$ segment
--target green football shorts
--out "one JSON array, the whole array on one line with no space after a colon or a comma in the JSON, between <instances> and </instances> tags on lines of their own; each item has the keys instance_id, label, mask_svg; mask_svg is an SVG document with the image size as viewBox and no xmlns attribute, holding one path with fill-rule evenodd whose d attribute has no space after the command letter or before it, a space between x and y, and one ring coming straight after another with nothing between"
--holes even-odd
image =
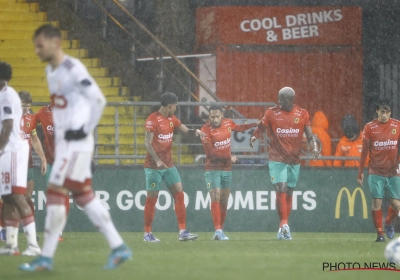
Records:
<instances>
[{"instance_id":1,"label":"green football shorts","mask_svg":"<svg viewBox=\"0 0 400 280\"><path fill-rule=\"evenodd\" d=\"M161 182L163 181L168 188L174 184L181 182L181 179L179 174L175 166L170 168L166 169L159 170L147 168L143 169L145 170L146 180L146 190L151 191L160 191L161 189Z\"/></svg>"},{"instance_id":2,"label":"green football shorts","mask_svg":"<svg viewBox=\"0 0 400 280\"><path fill-rule=\"evenodd\" d=\"M34 169L32 168L28 168L27 180L28 182L31 181L35 181L34 176Z\"/></svg>"},{"instance_id":3,"label":"green football shorts","mask_svg":"<svg viewBox=\"0 0 400 280\"><path fill-rule=\"evenodd\" d=\"M268 164L271 179L271 183L274 184L286 182L288 187L295 188L298 180L300 168L300 164L287 164L279 162L271 161L269 161Z\"/></svg>"},{"instance_id":4,"label":"green football shorts","mask_svg":"<svg viewBox=\"0 0 400 280\"><path fill-rule=\"evenodd\" d=\"M232 182L232 171L220 171L215 170L211 171L206 171L205 173L205 177L207 189L209 192L211 189L218 188L224 189L231 188Z\"/></svg>"},{"instance_id":5,"label":"green football shorts","mask_svg":"<svg viewBox=\"0 0 400 280\"><path fill-rule=\"evenodd\" d=\"M368 176L368 183L372 199L382 199L384 196L385 189L386 189L387 195L392 199L400 199L400 176L385 177L372 174Z\"/></svg>"}]
</instances>

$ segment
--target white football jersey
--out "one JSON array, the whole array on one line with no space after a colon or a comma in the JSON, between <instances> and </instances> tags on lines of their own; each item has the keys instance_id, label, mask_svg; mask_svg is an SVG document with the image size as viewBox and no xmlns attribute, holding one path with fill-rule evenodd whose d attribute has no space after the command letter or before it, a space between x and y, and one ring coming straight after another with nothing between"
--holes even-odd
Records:
<instances>
[{"instance_id":1,"label":"white football jersey","mask_svg":"<svg viewBox=\"0 0 400 280\"><path fill-rule=\"evenodd\" d=\"M2 151L5 152L11 151L14 152L16 151L25 145L29 143L22 138L22 134L21 127L23 124L22 114L23 114L21 102L19 96L15 90L12 87L6 86L0 91L0 132L3 128L3 120L13 119L13 127L8 142Z\"/></svg>"},{"instance_id":2,"label":"white football jersey","mask_svg":"<svg viewBox=\"0 0 400 280\"><path fill-rule=\"evenodd\" d=\"M105 104L105 99L100 89L95 81L88 72L86 68L78 59L65 55L63 61L57 68L53 69L51 65L46 65L46 74L51 98L54 128L56 156L58 150L64 149L66 144L71 150L86 152L93 152L94 146L93 132L87 129L93 129L97 125L98 119L94 120L95 124L93 124L93 110L100 110L100 116ZM81 140L68 142L64 140L65 132L69 130L78 130L82 127L86 127L87 137Z\"/></svg>"}]
</instances>

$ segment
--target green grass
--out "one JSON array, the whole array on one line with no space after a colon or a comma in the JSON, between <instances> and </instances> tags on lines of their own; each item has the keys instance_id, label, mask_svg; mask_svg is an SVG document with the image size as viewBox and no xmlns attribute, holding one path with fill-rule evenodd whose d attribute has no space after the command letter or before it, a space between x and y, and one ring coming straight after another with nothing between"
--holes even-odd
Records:
<instances>
[{"instance_id":1,"label":"green grass","mask_svg":"<svg viewBox=\"0 0 400 280\"><path fill-rule=\"evenodd\" d=\"M277 233L251 233L229 233L230 241L223 242L211 240L213 233L199 233L199 239L192 242L178 242L176 233L158 233L154 234L162 241L158 243L146 243L142 241L142 233L123 233L123 238L132 248L134 252L133 259L114 271L105 271L101 269L105 263L109 250L106 243L101 234L97 233L64 233L65 242L60 243L56 254L54 271L29 273L17 270L19 264L30 261L29 257L20 257L0 256L0 279L66 279L70 280L85 279L109 279L113 280L126 279L155 279L159 280L168 279L181 280L232 279L244 279L248 280L263 279L342 279L399 279L400 273L396 272L376 271L356 271L322 272L322 262L386 262L382 254L387 243L374 243L375 234L299 233L291 233L294 239L290 241L279 241L275 239ZM20 234L20 250L25 249L24 235Z\"/></svg>"}]
</instances>

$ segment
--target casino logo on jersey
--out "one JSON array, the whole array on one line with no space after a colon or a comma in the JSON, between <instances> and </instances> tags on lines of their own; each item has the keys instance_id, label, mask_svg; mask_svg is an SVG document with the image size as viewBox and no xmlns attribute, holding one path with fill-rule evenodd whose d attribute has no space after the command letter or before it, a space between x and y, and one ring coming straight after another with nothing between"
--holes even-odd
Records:
<instances>
[{"instance_id":1,"label":"casino logo on jersey","mask_svg":"<svg viewBox=\"0 0 400 280\"><path fill-rule=\"evenodd\" d=\"M170 122L169 126L170 124L170 127L173 127L173 122Z\"/></svg>"},{"instance_id":2,"label":"casino logo on jersey","mask_svg":"<svg viewBox=\"0 0 400 280\"><path fill-rule=\"evenodd\" d=\"M396 129L392 129L392 134L396 134Z\"/></svg>"},{"instance_id":3,"label":"casino logo on jersey","mask_svg":"<svg viewBox=\"0 0 400 280\"><path fill-rule=\"evenodd\" d=\"M299 118L295 118L294 121L297 125L299 122Z\"/></svg>"}]
</instances>

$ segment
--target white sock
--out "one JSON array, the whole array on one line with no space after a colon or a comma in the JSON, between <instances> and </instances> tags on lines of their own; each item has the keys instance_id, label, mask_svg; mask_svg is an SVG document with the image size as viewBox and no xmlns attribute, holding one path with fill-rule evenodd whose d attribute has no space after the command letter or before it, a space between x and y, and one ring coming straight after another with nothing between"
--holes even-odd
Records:
<instances>
[{"instance_id":1,"label":"white sock","mask_svg":"<svg viewBox=\"0 0 400 280\"><path fill-rule=\"evenodd\" d=\"M40 247L39 246L37 242L36 233L36 226L35 222L33 222L23 227L23 229L25 233L27 240L28 246Z\"/></svg>"},{"instance_id":2,"label":"white sock","mask_svg":"<svg viewBox=\"0 0 400 280\"><path fill-rule=\"evenodd\" d=\"M14 248L18 247L18 232L19 228L16 227L6 226L6 244L12 248Z\"/></svg>"},{"instance_id":3,"label":"white sock","mask_svg":"<svg viewBox=\"0 0 400 280\"><path fill-rule=\"evenodd\" d=\"M47 210L45 222L45 233L43 246L41 255L45 257L53 258L59 241L59 234L63 229L66 223L66 210L65 205L61 204L52 204L47 206Z\"/></svg>"},{"instance_id":4,"label":"white sock","mask_svg":"<svg viewBox=\"0 0 400 280\"><path fill-rule=\"evenodd\" d=\"M111 249L115 249L123 244L123 240L117 231L112 221L109 213L101 203L99 199L95 198L83 207L86 214L91 221L93 225L97 227L99 230L105 237Z\"/></svg>"},{"instance_id":5,"label":"white sock","mask_svg":"<svg viewBox=\"0 0 400 280\"><path fill-rule=\"evenodd\" d=\"M4 230L3 229L2 225L1 227L0 225L0 231Z\"/></svg>"}]
</instances>

